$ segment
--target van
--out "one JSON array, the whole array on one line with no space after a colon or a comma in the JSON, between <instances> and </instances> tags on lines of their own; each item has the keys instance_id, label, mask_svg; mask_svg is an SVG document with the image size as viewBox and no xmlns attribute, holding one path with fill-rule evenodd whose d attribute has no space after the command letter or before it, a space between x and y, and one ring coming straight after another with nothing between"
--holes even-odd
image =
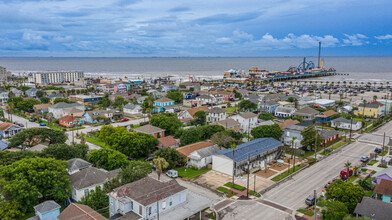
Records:
<instances>
[{"instance_id":1,"label":"van","mask_svg":"<svg viewBox=\"0 0 392 220\"><path fill-rule=\"evenodd\" d=\"M313 195L311 195L307 197L305 201L306 205L310 206L314 205L315 201L315 199Z\"/></svg>"},{"instance_id":2,"label":"van","mask_svg":"<svg viewBox=\"0 0 392 220\"><path fill-rule=\"evenodd\" d=\"M341 180L342 179L344 180L353 175L353 172L350 168L349 170L346 168L344 168L340 173Z\"/></svg>"}]
</instances>

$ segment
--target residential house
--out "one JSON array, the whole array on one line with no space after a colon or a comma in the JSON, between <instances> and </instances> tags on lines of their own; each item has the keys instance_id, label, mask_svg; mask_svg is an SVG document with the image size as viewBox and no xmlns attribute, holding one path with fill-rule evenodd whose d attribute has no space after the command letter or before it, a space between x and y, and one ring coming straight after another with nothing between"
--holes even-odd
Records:
<instances>
[{"instance_id":1,"label":"residential house","mask_svg":"<svg viewBox=\"0 0 392 220\"><path fill-rule=\"evenodd\" d=\"M318 115L319 113L320 112L310 107L306 107L304 108L303 108L297 111L293 114L293 116L297 116L302 118L302 120L314 120L317 114Z\"/></svg>"},{"instance_id":2,"label":"residential house","mask_svg":"<svg viewBox=\"0 0 392 220\"><path fill-rule=\"evenodd\" d=\"M335 105L335 100L323 99L318 99L314 100L308 103L312 103L320 106L323 108L329 107Z\"/></svg>"},{"instance_id":3,"label":"residential house","mask_svg":"<svg viewBox=\"0 0 392 220\"><path fill-rule=\"evenodd\" d=\"M322 112L316 116L316 122L319 123L323 123L321 124L327 123L332 120L334 119L334 118L337 114L338 113L333 110L328 110L324 112Z\"/></svg>"},{"instance_id":4,"label":"residential house","mask_svg":"<svg viewBox=\"0 0 392 220\"><path fill-rule=\"evenodd\" d=\"M168 136L164 137L158 138L158 143L159 143L157 147L160 148L178 148L179 146L179 141L178 141L172 136Z\"/></svg>"},{"instance_id":5,"label":"residential house","mask_svg":"<svg viewBox=\"0 0 392 220\"><path fill-rule=\"evenodd\" d=\"M286 129L283 131L282 140L283 141L285 145L292 146L292 145L293 144L295 145L293 147L298 149L302 147L301 142L303 139L303 137L301 133L306 127L304 126L289 124L291 125L287 125ZM294 138L295 138L294 144L292 142Z\"/></svg>"},{"instance_id":6,"label":"residential house","mask_svg":"<svg viewBox=\"0 0 392 220\"><path fill-rule=\"evenodd\" d=\"M8 148L8 144L10 143L6 142L8 141L0 140L0 151L3 151L7 149Z\"/></svg>"},{"instance_id":7,"label":"residential house","mask_svg":"<svg viewBox=\"0 0 392 220\"><path fill-rule=\"evenodd\" d=\"M248 113L244 113L236 115L231 116L231 118L235 120L241 124L241 131L245 133L250 133L251 129L255 127L256 127L257 121L257 114L256 114L252 112L246 112Z\"/></svg>"},{"instance_id":8,"label":"residential house","mask_svg":"<svg viewBox=\"0 0 392 220\"><path fill-rule=\"evenodd\" d=\"M237 121L231 118L226 118L228 119L218 121L212 124L223 126L226 130L230 129L236 131L240 131L241 129L241 124Z\"/></svg>"},{"instance_id":9,"label":"residential house","mask_svg":"<svg viewBox=\"0 0 392 220\"><path fill-rule=\"evenodd\" d=\"M120 169L115 170L111 171L107 171L103 169L99 169L94 167L89 167L72 174L69 176L72 190L71 196L74 201L79 202L83 196L85 196L90 190L94 190L98 186L103 188L104 183L116 177Z\"/></svg>"},{"instance_id":10,"label":"residential house","mask_svg":"<svg viewBox=\"0 0 392 220\"><path fill-rule=\"evenodd\" d=\"M59 124L63 126L68 128L72 127L79 126L83 125L85 123L83 118L78 118L70 115L66 115L58 119L59 120Z\"/></svg>"},{"instance_id":11,"label":"residential house","mask_svg":"<svg viewBox=\"0 0 392 220\"><path fill-rule=\"evenodd\" d=\"M280 121L275 123L278 124L281 129L281 130L285 130L287 126L291 124L294 125L301 123L297 120L289 119L285 119L287 120Z\"/></svg>"},{"instance_id":12,"label":"residential house","mask_svg":"<svg viewBox=\"0 0 392 220\"><path fill-rule=\"evenodd\" d=\"M221 149L217 145L213 145L208 147L193 151L193 152L188 155L188 163L187 165L191 167L195 167L199 169L200 169L207 166L212 163L212 155L220 151Z\"/></svg>"},{"instance_id":13,"label":"residential house","mask_svg":"<svg viewBox=\"0 0 392 220\"><path fill-rule=\"evenodd\" d=\"M266 101L260 102L259 107L260 111L275 114L275 112L277 108L278 106L279 108L279 103L273 100L269 101Z\"/></svg>"},{"instance_id":14,"label":"residential house","mask_svg":"<svg viewBox=\"0 0 392 220\"><path fill-rule=\"evenodd\" d=\"M369 219L375 219L379 220L386 219L391 219L392 213L392 204L384 202L365 196L364 195L361 202L357 204L355 208L354 213L357 217L366 217Z\"/></svg>"},{"instance_id":15,"label":"residential house","mask_svg":"<svg viewBox=\"0 0 392 220\"><path fill-rule=\"evenodd\" d=\"M183 100L183 106L188 107L199 107L203 105L204 104L202 100L190 99L192 100Z\"/></svg>"},{"instance_id":16,"label":"residential house","mask_svg":"<svg viewBox=\"0 0 392 220\"><path fill-rule=\"evenodd\" d=\"M365 104L361 103L358 107L358 110L354 111L354 113L356 116L360 116L364 115L366 117L377 118L383 115L383 114L381 111L381 106L376 104Z\"/></svg>"},{"instance_id":17,"label":"residential house","mask_svg":"<svg viewBox=\"0 0 392 220\"><path fill-rule=\"evenodd\" d=\"M102 96L88 95L72 95L74 96L69 96L69 99L72 101L76 101L78 103L86 106L87 105L94 105L98 103L98 101L102 100L103 98Z\"/></svg>"},{"instance_id":18,"label":"residential house","mask_svg":"<svg viewBox=\"0 0 392 220\"><path fill-rule=\"evenodd\" d=\"M226 110L223 109L218 107L213 107L215 108L208 109L206 112L206 121L209 123L214 123L222 120L226 120L227 114L226 115Z\"/></svg>"},{"instance_id":19,"label":"residential house","mask_svg":"<svg viewBox=\"0 0 392 220\"><path fill-rule=\"evenodd\" d=\"M376 199L381 200L384 202L392 204L392 181L390 180L385 179L381 179L380 183L377 184L373 191L373 192L377 194L375 195Z\"/></svg>"},{"instance_id":20,"label":"residential house","mask_svg":"<svg viewBox=\"0 0 392 220\"><path fill-rule=\"evenodd\" d=\"M259 169L264 167L266 163L271 161L277 158L282 151L281 150L283 143L273 138L267 137L269 138L260 138L252 140L243 144L238 145L234 152L235 156L234 173L235 176L241 175L248 166L248 160L250 163L249 165L251 170ZM233 174L233 149L225 149L212 155L212 169L219 172L232 176Z\"/></svg>"},{"instance_id":21,"label":"residential house","mask_svg":"<svg viewBox=\"0 0 392 220\"><path fill-rule=\"evenodd\" d=\"M236 93L227 91L224 91L217 93L222 96L224 102L225 101L234 101L235 99L235 94Z\"/></svg>"},{"instance_id":22,"label":"residential house","mask_svg":"<svg viewBox=\"0 0 392 220\"><path fill-rule=\"evenodd\" d=\"M47 103L45 104L38 104L33 106L33 108L34 112L38 113L39 112L48 112L48 108L53 104Z\"/></svg>"},{"instance_id":23,"label":"residential house","mask_svg":"<svg viewBox=\"0 0 392 220\"><path fill-rule=\"evenodd\" d=\"M141 116L142 114L142 107L140 105L136 105L131 103L129 103L124 106L123 107L123 111L124 115L129 116Z\"/></svg>"},{"instance_id":24,"label":"residential house","mask_svg":"<svg viewBox=\"0 0 392 220\"><path fill-rule=\"evenodd\" d=\"M181 88L185 88L187 90L191 90L195 91L200 90L200 83L187 81L187 82L180 83L179 86Z\"/></svg>"},{"instance_id":25,"label":"residential house","mask_svg":"<svg viewBox=\"0 0 392 220\"><path fill-rule=\"evenodd\" d=\"M375 179L376 184L379 184L380 183L382 179L391 180L392 182L392 167L388 167L388 168L383 169L379 171L373 175L373 179L374 177Z\"/></svg>"},{"instance_id":26,"label":"residential house","mask_svg":"<svg viewBox=\"0 0 392 220\"><path fill-rule=\"evenodd\" d=\"M324 129L320 131L319 132L321 139L322 137L322 141L321 145L323 146L326 146L335 142L339 140L339 132L334 130L328 130Z\"/></svg>"},{"instance_id":27,"label":"residential house","mask_svg":"<svg viewBox=\"0 0 392 220\"><path fill-rule=\"evenodd\" d=\"M164 93L156 90L150 89L152 90L148 90L146 93L150 95L154 98L156 99L160 99L160 98L164 97Z\"/></svg>"},{"instance_id":28,"label":"residential house","mask_svg":"<svg viewBox=\"0 0 392 220\"><path fill-rule=\"evenodd\" d=\"M37 91L38 91L40 90L36 88L32 88L30 89L29 89L25 91L25 95L26 95L30 98L37 98L37 94L36 96Z\"/></svg>"},{"instance_id":29,"label":"residential house","mask_svg":"<svg viewBox=\"0 0 392 220\"><path fill-rule=\"evenodd\" d=\"M4 123L0 124L0 138L10 138L14 136L16 134L23 130L23 128L19 126L12 123L6 122L2 122Z\"/></svg>"},{"instance_id":30,"label":"residential house","mask_svg":"<svg viewBox=\"0 0 392 220\"><path fill-rule=\"evenodd\" d=\"M362 125L362 122L354 120L350 120L340 117L339 118L333 119L331 122L331 127L334 127L342 129L353 130L355 131L361 129ZM352 125L352 129L351 127Z\"/></svg>"},{"instance_id":31,"label":"residential house","mask_svg":"<svg viewBox=\"0 0 392 220\"><path fill-rule=\"evenodd\" d=\"M92 164L82 159L78 158L74 158L66 161L69 163L67 170L69 175L71 175L75 173L90 167L92 166Z\"/></svg>"},{"instance_id":32,"label":"residential house","mask_svg":"<svg viewBox=\"0 0 392 220\"><path fill-rule=\"evenodd\" d=\"M165 112L167 107L173 106L175 105L174 101L168 98L164 97L154 101L154 107L153 111L156 112Z\"/></svg>"},{"instance_id":33,"label":"residential house","mask_svg":"<svg viewBox=\"0 0 392 220\"><path fill-rule=\"evenodd\" d=\"M196 112L200 111L204 111L204 112L208 110L208 107L197 107L189 109L183 111L179 113L178 118L179 119L183 119L187 118L191 119L195 119L195 116L194 116Z\"/></svg>"},{"instance_id":34,"label":"residential house","mask_svg":"<svg viewBox=\"0 0 392 220\"><path fill-rule=\"evenodd\" d=\"M105 220L108 218L106 218L93 209L86 205L75 203L71 203L70 205L66 207L56 219L61 220Z\"/></svg>"},{"instance_id":35,"label":"residential house","mask_svg":"<svg viewBox=\"0 0 392 220\"><path fill-rule=\"evenodd\" d=\"M199 215L200 211L208 207L213 204L213 201L202 196L194 193L179 184L175 179L167 182L161 182L146 176L145 178L126 184L115 189L108 194L109 198L109 215L112 219L114 215L124 219L156 219L159 212L159 219L163 220L182 219L186 219L191 216L196 214Z\"/></svg>"},{"instance_id":36,"label":"residential house","mask_svg":"<svg viewBox=\"0 0 392 220\"><path fill-rule=\"evenodd\" d=\"M213 104L215 103L216 105L216 98L212 95L201 95L196 97L196 101L202 101L202 105Z\"/></svg>"},{"instance_id":37,"label":"residential house","mask_svg":"<svg viewBox=\"0 0 392 220\"><path fill-rule=\"evenodd\" d=\"M23 91L20 90L13 87L10 89L10 93L11 91L14 97L19 97L23 96Z\"/></svg>"},{"instance_id":38,"label":"residential house","mask_svg":"<svg viewBox=\"0 0 392 220\"><path fill-rule=\"evenodd\" d=\"M193 152L197 150L199 150L205 148L210 147L214 145L215 144L209 141L201 141L199 142L187 145L177 148L176 149L177 151L186 157L187 157Z\"/></svg>"},{"instance_id":39,"label":"residential house","mask_svg":"<svg viewBox=\"0 0 392 220\"><path fill-rule=\"evenodd\" d=\"M52 200L48 200L46 201L41 203L35 206L34 207L35 212L35 216L28 219L29 220L57 220L58 215L60 214L60 210L61 206L59 204Z\"/></svg>"},{"instance_id":40,"label":"residential house","mask_svg":"<svg viewBox=\"0 0 392 220\"><path fill-rule=\"evenodd\" d=\"M184 93L183 96L184 96L184 100L193 100L195 97L196 96L192 93L191 93L187 92L189 93Z\"/></svg>"},{"instance_id":41,"label":"residential house","mask_svg":"<svg viewBox=\"0 0 392 220\"><path fill-rule=\"evenodd\" d=\"M212 84L206 83L202 85L201 84L200 89L202 91L208 91L213 88L216 87Z\"/></svg>"},{"instance_id":42,"label":"residential house","mask_svg":"<svg viewBox=\"0 0 392 220\"><path fill-rule=\"evenodd\" d=\"M1 92L0 95L0 100L2 105L6 105L4 104L7 103L8 99L8 92Z\"/></svg>"},{"instance_id":43,"label":"residential house","mask_svg":"<svg viewBox=\"0 0 392 220\"><path fill-rule=\"evenodd\" d=\"M73 107L72 108L68 108L63 110L64 115L69 115L80 118L81 117L83 116L84 112L83 110Z\"/></svg>"},{"instance_id":44,"label":"residential house","mask_svg":"<svg viewBox=\"0 0 392 220\"><path fill-rule=\"evenodd\" d=\"M149 124L142 126L134 129L135 132L139 132L152 135L157 138L164 137L165 137L165 130L158 127L153 126Z\"/></svg>"},{"instance_id":45,"label":"residential house","mask_svg":"<svg viewBox=\"0 0 392 220\"><path fill-rule=\"evenodd\" d=\"M285 107L278 106L275 110L275 114L274 112L275 117L281 118L285 118L293 116L292 115L296 110L295 108Z\"/></svg>"},{"instance_id":46,"label":"residential house","mask_svg":"<svg viewBox=\"0 0 392 220\"><path fill-rule=\"evenodd\" d=\"M122 83L114 85L114 91L117 92L124 93L122 92L127 92L128 89L126 85Z\"/></svg>"},{"instance_id":47,"label":"residential house","mask_svg":"<svg viewBox=\"0 0 392 220\"><path fill-rule=\"evenodd\" d=\"M165 85L161 85L163 93L164 92L168 92L174 90L178 89L177 88L177 86L173 84L163 84Z\"/></svg>"},{"instance_id":48,"label":"residential house","mask_svg":"<svg viewBox=\"0 0 392 220\"><path fill-rule=\"evenodd\" d=\"M248 100L258 105L261 103L262 99L259 95L251 93L252 94L246 94L248 95L244 96L244 100Z\"/></svg>"},{"instance_id":49,"label":"residential house","mask_svg":"<svg viewBox=\"0 0 392 220\"><path fill-rule=\"evenodd\" d=\"M391 113L392 111L392 100L382 99L377 99L376 101L384 105L384 111L386 111L386 113Z\"/></svg>"},{"instance_id":50,"label":"residential house","mask_svg":"<svg viewBox=\"0 0 392 220\"><path fill-rule=\"evenodd\" d=\"M58 103L53 105L49 107L48 108L48 112L52 114L54 118L58 119L62 117L67 114L65 112L69 109L74 108L78 109L82 111L85 111L85 106L77 103L70 103L60 102Z\"/></svg>"},{"instance_id":51,"label":"residential house","mask_svg":"<svg viewBox=\"0 0 392 220\"><path fill-rule=\"evenodd\" d=\"M293 102L284 101L280 101L278 102L280 107L291 108L295 108L295 103Z\"/></svg>"}]
</instances>

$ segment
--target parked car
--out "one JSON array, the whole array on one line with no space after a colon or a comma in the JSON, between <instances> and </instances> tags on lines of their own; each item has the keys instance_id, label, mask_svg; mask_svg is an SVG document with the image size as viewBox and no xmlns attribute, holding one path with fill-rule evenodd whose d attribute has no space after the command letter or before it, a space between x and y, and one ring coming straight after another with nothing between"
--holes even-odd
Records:
<instances>
[{"instance_id":1,"label":"parked car","mask_svg":"<svg viewBox=\"0 0 392 220\"><path fill-rule=\"evenodd\" d=\"M46 126L46 124L44 123L40 123L40 126Z\"/></svg>"},{"instance_id":2,"label":"parked car","mask_svg":"<svg viewBox=\"0 0 392 220\"><path fill-rule=\"evenodd\" d=\"M125 122L130 120L126 118L125 118L123 119L121 119L120 122Z\"/></svg>"},{"instance_id":3,"label":"parked car","mask_svg":"<svg viewBox=\"0 0 392 220\"><path fill-rule=\"evenodd\" d=\"M112 122L108 121L103 124L108 125Z\"/></svg>"},{"instance_id":4,"label":"parked car","mask_svg":"<svg viewBox=\"0 0 392 220\"><path fill-rule=\"evenodd\" d=\"M151 157L148 157L144 160L147 161L151 161L155 158Z\"/></svg>"},{"instance_id":5,"label":"parked car","mask_svg":"<svg viewBox=\"0 0 392 220\"><path fill-rule=\"evenodd\" d=\"M344 168L340 173L341 180L342 179L344 180L353 175L353 171L351 169L347 170L347 168Z\"/></svg>"},{"instance_id":6,"label":"parked car","mask_svg":"<svg viewBox=\"0 0 392 220\"><path fill-rule=\"evenodd\" d=\"M17 124L21 127L23 127L25 126L21 123Z\"/></svg>"},{"instance_id":7,"label":"parked car","mask_svg":"<svg viewBox=\"0 0 392 220\"><path fill-rule=\"evenodd\" d=\"M36 120L32 119L29 119L29 122L34 122Z\"/></svg>"},{"instance_id":8,"label":"parked car","mask_svg":"<svg viewBox=\"0 0 392 220\"><path fill-rule=\"evenodd\" d=\"M375 148L374 152L378 154L379 154L383 151L379 148Z\"/></svg>"},{"instance_id":9,"label":"parked car","mask_svg":"<svg viewBox=\"0 0 392 220\"><path fill-rule=\"evenodd\" d=\"M178 176L178 172L175 170L170 170L166 172L166 175L169 177L173 178L177 178Z\"/></svg>"},{"instance_id":10,"label":"parked car","mask_svg":"<svg viewBox=\"0 0 392 220\"><path fill-rule=\"evenodd\" d=\"M306 205L311 206L315 204L315 199L313 195L311 195L307 197L305 201Z\"/></svg>"},{"instance_id":11,"label":"parked car","mask_svg":"<svg viewBox=\"0 0 392 220\"><path fill-rule=\"evenodd\" d=\"M360 160L362 162L367 162L369 159L369 157L367 156L362 156Z\"/></svg>"}]
</instances>

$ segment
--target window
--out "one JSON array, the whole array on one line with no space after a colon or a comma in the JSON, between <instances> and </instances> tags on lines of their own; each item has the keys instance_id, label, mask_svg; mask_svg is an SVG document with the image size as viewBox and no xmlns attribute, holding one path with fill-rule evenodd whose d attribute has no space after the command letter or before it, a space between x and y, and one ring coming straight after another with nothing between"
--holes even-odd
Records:
<instances>
[{"instance_id":1,"label":"window","mask_svg":"<svg viewBox=\"0 0 392 220\"><path fill-rule=\"evenodd\" d=\"M87 195L89 191L88 189L85 189L84 192L85 195Z\"/></svg>"},{"instance_id":2,"label":"window","mask_svg":"<svg viewBox=\"0 0 392 220\"><path fill-rule=\"evenodd\" d=\"M171 197L169 201L169 206L172 206L173 199Z\"/></svg>"},{"instance_id":3,"label":"window","mask_svg":"<svg viewBox=\"0 0 392 220\"><path fill-rule=\"evenodd\" d=\"M181 202L181 194L179 194L179 202Z\"/></svg>"},{"instance_id":4,"label":"window","mask_svg":"<svg viewBox=\"0 0 392 220\"><path fill-rule=\"evenodd\" d=\"M163 200L162 203L162 209L165 209L166 207L166 200Z\"/></svg>"},{"instance_id":5,"label":"window","mask_svg":"<svg viewBox=\"0 0 392 220\"><path fill-rule=\"evenodd\" d=\"M152 213L152 209L151 205L148 209L148 215L151 215Z\"/></svg>"}]
</instances>

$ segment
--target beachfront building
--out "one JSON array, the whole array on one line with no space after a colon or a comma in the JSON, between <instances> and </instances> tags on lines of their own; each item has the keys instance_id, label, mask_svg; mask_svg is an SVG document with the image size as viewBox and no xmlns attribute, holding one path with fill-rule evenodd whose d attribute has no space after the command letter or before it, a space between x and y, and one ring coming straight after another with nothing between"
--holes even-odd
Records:
<instances>
[{"instance_id":1,"label":"beachfront building","mask_svg":"<svg viewBox=\"0 0 392 220\"><path fill-rule=\"evenodd\" d=\"M7 81L7 78L11 76L11 73L8 71L7 71L5 67L0 66L0 81Z\"/></svg>"},{"instance_id":2,"label":"beachfront building","mask_svg":"<svg viewBox=\"0 0 392 220\"><path fill-rule=\"evenodd\" d=\"M154 101L154 107L153 111L156 112L165 112L167 107L174 106L175 102L172 100L168 98L164 97Z\"/></svg>"},{"instance_id":3,"label":"beachfront building","mask_svg":"<svg viewBox=\"0 0 392 220\"><path fill-rule=\"evenodd\" d=\"M318 105L323 108L329 107L335 105L335 100L323 99L316 99L316 100L309 102L317 105Z\"/></svg>"},{"instance_id":4,"label":"beachfront building","mask_svg":"<svg viewBox=\"0 0 392 220\"><path fill-rule=\"evenodd\" d=\"M42 72L32 73L29 77L29 82L36 84L43 85L53 84L60 83L64 83L68 82L72 83L80 80L84 78L84 72L80 71L53 71L49 72Z\"/></svg>"}]
</instances>

